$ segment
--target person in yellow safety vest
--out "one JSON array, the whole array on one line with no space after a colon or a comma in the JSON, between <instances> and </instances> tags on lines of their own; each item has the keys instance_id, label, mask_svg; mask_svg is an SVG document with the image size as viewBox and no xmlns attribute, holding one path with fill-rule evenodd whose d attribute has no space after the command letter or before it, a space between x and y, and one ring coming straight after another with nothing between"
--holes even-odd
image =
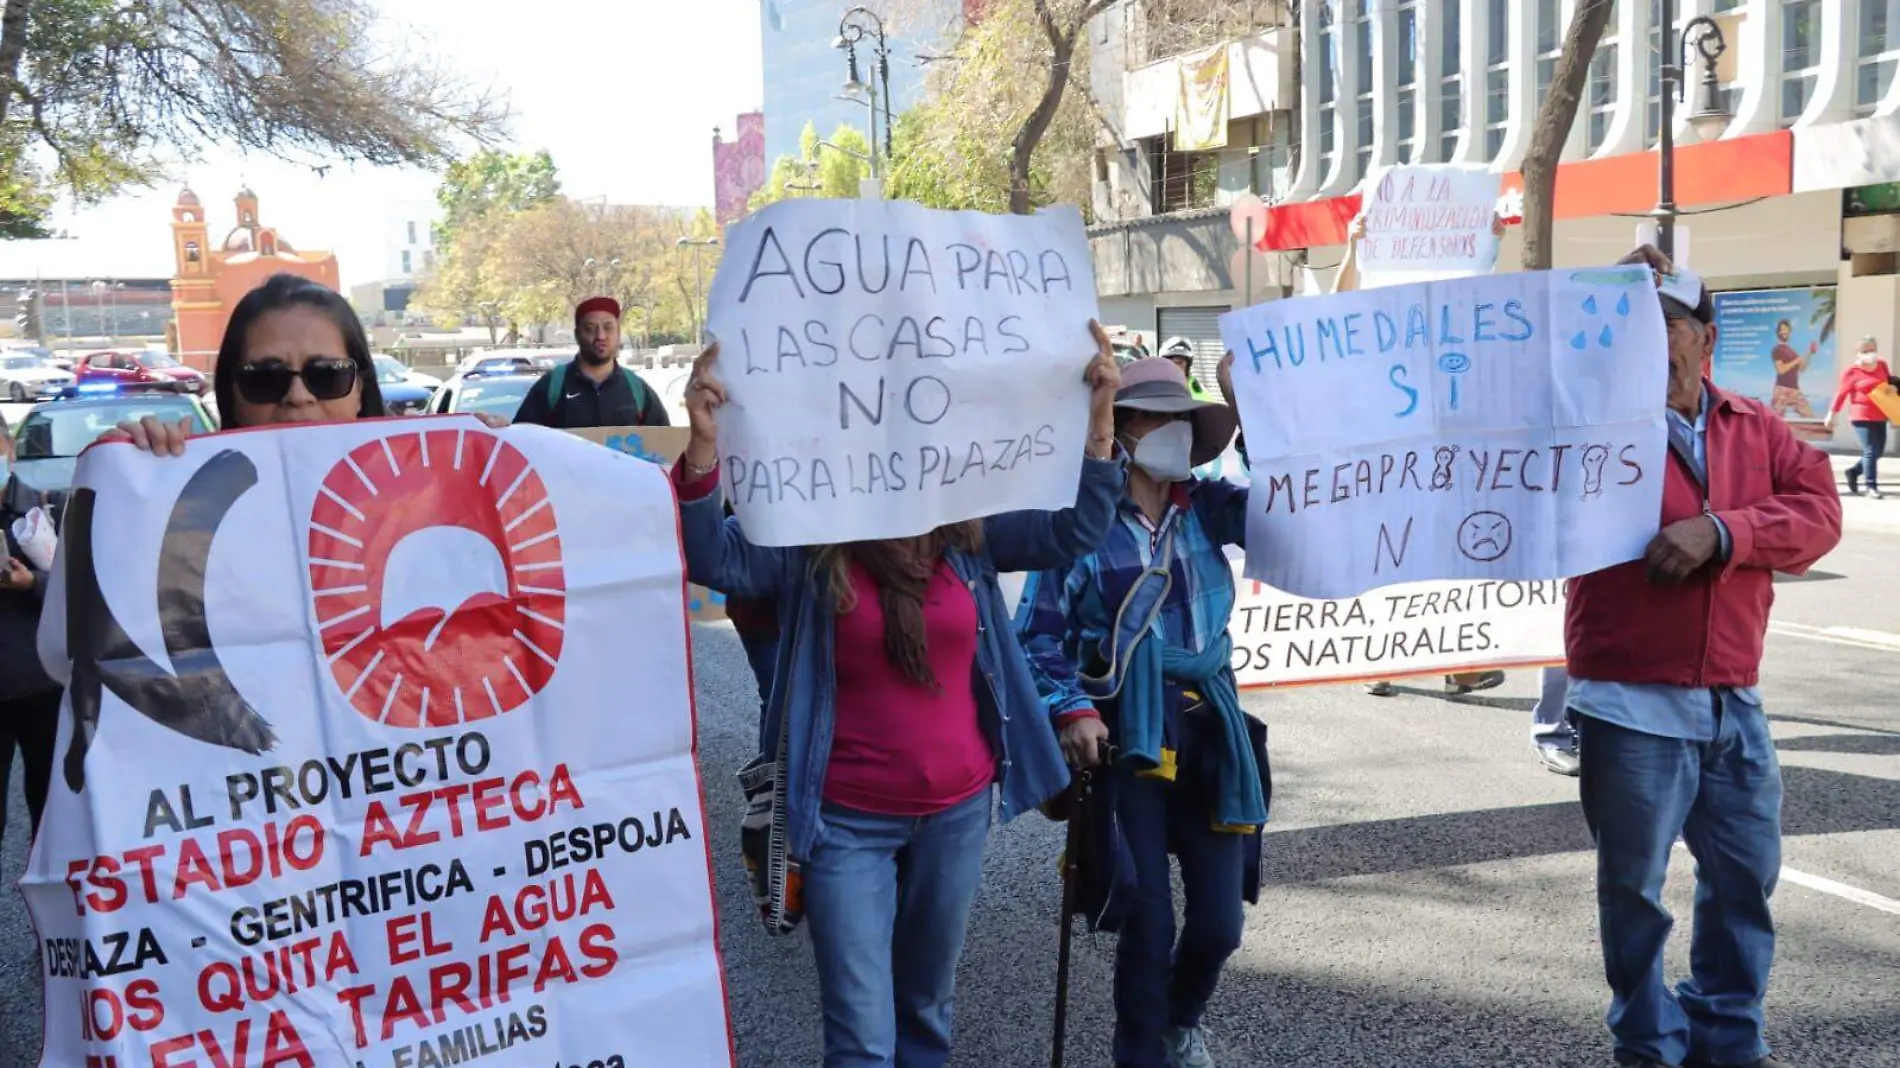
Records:
<instances>
[{"instance_id":1,"label":"person in yellow safety vest","mask_svg":"<svg viewBox=\"0 0 1900 1068\"><path fill-rule=\"evenodd\" d=\"M1205 390L1193 373L1193 362L1195 351L1193 343L1185 337L1175 336L1168 339L1159 354L1176 364L1186 378L1192 399L1202 402L1213 402L1216 398Z\"/></svg>"}]
</instances>

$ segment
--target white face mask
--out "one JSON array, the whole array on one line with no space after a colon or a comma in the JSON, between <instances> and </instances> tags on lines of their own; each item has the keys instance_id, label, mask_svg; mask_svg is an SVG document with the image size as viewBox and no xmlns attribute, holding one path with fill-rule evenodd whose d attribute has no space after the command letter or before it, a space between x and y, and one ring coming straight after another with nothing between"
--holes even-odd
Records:
<instances>
[{"instance_id":1,"label":"white face mask","mask_svg":"<svg viewBox=\"0 0 1900 1068\"><path fill-rule=\"evenodd\" d=\"M1878 361L1879 356L1877 351L1863 351L1858 354L1859 363L1871 367Z\"/></svg>"},{"instance_id":2,"label":"white face mask","mask_svg":"<svg viewBox=\"0 0 1900 1068\"><path fill-rule=\"evenodd\" d=\"M1191 457L1193 442L1193 428L1189 422L1176 420L1151 430L1137 442L1133 450L1133 463L1157 481L1166 482L1184 481L1192 476Z\"/></svg>"}]
</instances>

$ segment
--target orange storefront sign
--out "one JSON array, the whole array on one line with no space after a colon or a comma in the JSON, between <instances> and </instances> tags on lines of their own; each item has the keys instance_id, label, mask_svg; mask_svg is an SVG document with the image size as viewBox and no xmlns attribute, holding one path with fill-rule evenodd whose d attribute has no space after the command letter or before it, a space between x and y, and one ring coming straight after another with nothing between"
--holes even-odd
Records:
<instances>
[{"instance_id":1,"label":"orange storefront sign","mask_svg":"<svg viewBox=\"0 0 1900 1068\"><path fill-rule=\"evenodd\" d=\"M1782 131L1683 146L1676 150L1676 200L1685 207L1791 194L1792 188L1793 132ZM1557 176L1555 214L1558 219L1641 213L1655 207L1659 161L1656 152L1643 152L1561 164ZM1349 223L1360 208L1359 194L1271 207L1259 247L1262 251L1299 249L1343 244ZM1522 174L1513 171L1504 176L1504 189L1522 189Z\"/></svg>"}]
</instances>

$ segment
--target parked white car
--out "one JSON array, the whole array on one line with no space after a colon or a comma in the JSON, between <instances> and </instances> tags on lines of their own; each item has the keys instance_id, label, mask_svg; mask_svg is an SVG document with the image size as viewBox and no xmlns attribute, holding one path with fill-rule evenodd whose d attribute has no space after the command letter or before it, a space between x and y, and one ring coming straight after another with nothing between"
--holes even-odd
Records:
<instances>
[{"instance_id":1,"label":"parked white car","mask_svg":"<svg viewBox=\"0 0 1900 1068\"><path fill-rule=\"evenodd\" d=\"M12 350L0 355L0 390L4 390L8 400L16 404L55 398L74 384L76 378L70 371L59 368L49 357L22 350Z\"/></svg>"}]
</instances>

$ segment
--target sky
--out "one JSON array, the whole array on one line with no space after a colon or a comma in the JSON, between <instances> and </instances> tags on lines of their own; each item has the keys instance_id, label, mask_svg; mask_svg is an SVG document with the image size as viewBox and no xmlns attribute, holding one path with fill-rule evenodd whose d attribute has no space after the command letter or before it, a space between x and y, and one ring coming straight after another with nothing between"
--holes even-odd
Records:
<instances>
[{"instance_id":1,"label":"sky","mask_svg":"<svg viewBox=\"0 0 1900 1068\"><path fill-rule=\"evenodd\" d=\"M568 196L620 203L712 205L712 127L732 138L738 114L759 108L761 92L759 0L534 0L380 0L392 28L421 52L449 58L449 66L477 84L493 84L507 93L512 113L510 149L551 151ZM61 207L52 224L86 241L134 242L145 259L170 263L170 211L180 186L188 183L205 204L214 241L235 224L233 197L246 182L259 195L259 218L297 248L335 250L345 287L384 277L393 222L432 202L435 176L420 170L332 166L325 177L314 173L311 161L297 163L206 148L199 160L178 166L178 179L88 208Z\"/></svg>"}]
</instances>

